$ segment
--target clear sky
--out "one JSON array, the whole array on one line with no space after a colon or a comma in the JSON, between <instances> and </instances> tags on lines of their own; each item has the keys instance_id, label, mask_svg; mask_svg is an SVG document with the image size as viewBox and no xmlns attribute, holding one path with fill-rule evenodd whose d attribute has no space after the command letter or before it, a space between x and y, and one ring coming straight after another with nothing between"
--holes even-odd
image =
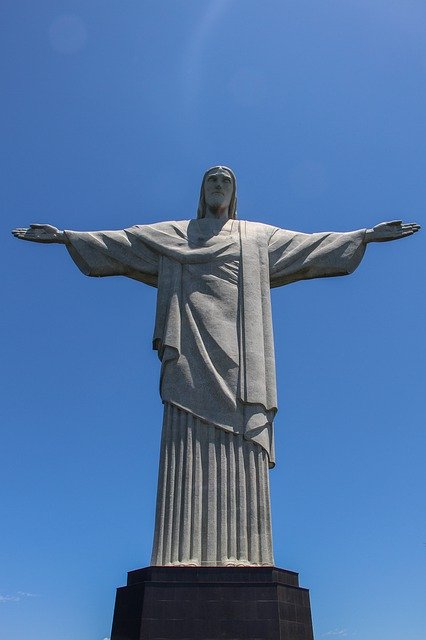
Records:
<instances>
[{"instance_id":1,"label":"clear sky","mask_svg":"<svg viewBox=\"0 0 426 640\"><path fill-rule=\"evenodd\" d=\"M238 177L239 217L302 231L351 230L402 217L422 224L426 197L426 53L425 0L30 0L3 0L1 10L1 132L2 380L0 464L3 520L0 537L0 636L6 640L102 640L109 637L116 587L125 584L126 571L149 565L162 408L158 393L159 363L151 347L156 291L134 281L119 278L93 279L82 277L62 246L45 246L16 241L8 230L41 221L76 230L114 229L142 223L194 217L202 172L216 163L231 165ZM398 242L369 246L361 267L349 277L299 283L273 291L279 403L276 427L277 467L271 472L275 564L300 572L301 585L310 588L316 640L426 640L425 587L426 541L425 502L425 232Z\"/></svg>"}]
</instances>

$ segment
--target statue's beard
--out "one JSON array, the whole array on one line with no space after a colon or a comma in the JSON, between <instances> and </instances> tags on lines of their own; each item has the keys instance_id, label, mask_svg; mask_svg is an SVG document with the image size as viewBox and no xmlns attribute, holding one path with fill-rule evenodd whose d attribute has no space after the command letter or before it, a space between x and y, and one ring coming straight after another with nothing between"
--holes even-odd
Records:
<instances>
[{"instance_id":1,"label":"statue's beard","mask_svg":"<svg viewBox=\"0 0 426 640\"><path fill-rule=\"evenodd\" d=\"M208 205L209 208L213 211L217 211L222 210L228 206L230 206L225 204L225 199L223 195L224 194L211 194L209 198Z\"/></svg>"}]
</instances>

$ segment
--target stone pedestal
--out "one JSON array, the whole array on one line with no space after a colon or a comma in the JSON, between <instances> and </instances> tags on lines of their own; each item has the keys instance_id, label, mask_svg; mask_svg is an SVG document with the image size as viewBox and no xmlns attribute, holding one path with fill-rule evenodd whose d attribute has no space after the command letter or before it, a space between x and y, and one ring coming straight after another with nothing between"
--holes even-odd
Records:
<instances>
[{"instance_id":1,"label":"stone pedestal","mask_svg":"<svg viewBox=\"0 0 426 640\"><path fill-rule=\"evenodd\" d=\"M313 640L309 593L307 589L298 586L298 573L272 567L193 567L149 567L129 572L127 586L117 590L111 640Z\"/></svg>"}]
</instances>

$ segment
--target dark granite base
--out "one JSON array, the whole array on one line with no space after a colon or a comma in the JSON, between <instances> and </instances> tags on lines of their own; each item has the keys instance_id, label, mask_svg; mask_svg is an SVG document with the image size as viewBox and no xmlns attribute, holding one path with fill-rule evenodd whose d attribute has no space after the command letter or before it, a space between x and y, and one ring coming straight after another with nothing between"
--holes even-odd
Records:
<instances>
[{"instance_id":1,"label":"dark granite base","mask_svg":"<svg viewBox=\"0 0 426 640\"><path fill-rule=\"evenodd\" d=\"M227 568L205 567L150 567L129 572L127 586L117 590L111 640L313 640L309 594L308 590L298 587L298 573L272 567L231 567Z\"/></svg>"}]
</instances>

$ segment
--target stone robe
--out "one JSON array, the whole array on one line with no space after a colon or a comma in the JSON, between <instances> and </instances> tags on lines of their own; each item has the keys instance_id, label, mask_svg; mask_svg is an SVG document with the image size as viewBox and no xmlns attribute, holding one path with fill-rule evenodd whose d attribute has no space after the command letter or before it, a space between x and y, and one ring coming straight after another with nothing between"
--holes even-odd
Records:
<instances>
[{"instance_id":1,"label":"stone robe","mask_svg":"<svg viewBox=\"0 0 426 640\"><path fill-rule=\"evenodd\" d=\"M161 360L160 393L164 404L180 410L179 428L171 426L173 411L167 410L164 425L153 564L191 563L196 564L228 564L229 559L248 564L272 564L272 546L269 520L269 488L263 467L273 466L275 462L272 426L277 407L270 288L305 279L349 274L357 267L364 253L364 230L345 233L298 233L259 223L229 220L224 224L212 219L195 220L139 225L120 231L80 232L66 231L69 252L82 272L90 276L124 275L158 288L157 307L153 344ZM182 489L191 495L180 495L177 506L175 493L176 477L163 477L172 451L187 447L188 434L200 434L200 425L217 430L210 433L205 452L199 451L199 456L207 460L209 447L220 458L222 433L228 433L236 447L244 448L244 441L249 442L255 459L258 446L264 453L260 466L250 473L250 461L242 456L240 470L234 478L244 478L244 493L250 503L232 507L229 497L232 487L226 486L227 503L223 503L219 526L215 518L214 527L223 529L224 512L234 509L235 513L226 514L227 529L239 522L238 532L222 544L223 532L218 529L214 544L203 545L213 527L211 515L203 519L202 510L211 511L212 489L196 504L194 479ZM215 462L216 475L210 477L212 487L221 482L216 472L221 464L233 469L240 455L232 453L233 458ZM250 527L257 532L253 541L241 546L238 541ZM183 551L186 538L195 536L195 531L200 531L200 543ZM266 485L267 511L260 509L265 500L256 493L258 483ZM192 505L186 523L183 513L186 502ZM213 502L217 505L222 491L218 488ZM201 519L196 527L194 516L199 510ZM163 536L158 531L168 527L170 531ZM180 513L175 519L170 509ZM261 548L270 548L263 556ZM186 467L179 472L188 475ZM253 500L257 507L254 515Z\"/></svg>"}]
</instances>

